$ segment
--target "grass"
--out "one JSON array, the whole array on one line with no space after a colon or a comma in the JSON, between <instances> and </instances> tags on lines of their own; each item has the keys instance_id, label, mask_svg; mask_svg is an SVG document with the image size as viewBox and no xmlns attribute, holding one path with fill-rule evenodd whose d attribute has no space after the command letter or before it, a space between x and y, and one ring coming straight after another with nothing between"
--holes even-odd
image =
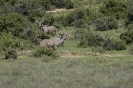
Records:
<instances>
[{"instance_id":1,"label":"grass","mask_svg":"<svg viewBox=\"0 0 133 88\"><path fill-rule=\"evenodd\" d=\"M133 77L132 79L133 73L133 60L131 55L128 55L128 51L127 50L119 51L107 51L103 54L96 56L93 54L92 49L91 47L83 48L77 48L78 42L80 41L76 40L73 40L73 34L72 34L74 30L72 27L68 27L58 31L61 33L65 31L68 35L68 39L65 41L64 46L59 47L56 52L62 54L62 52L66 53L66 55L57 59L50 58L52 57L45 56L38 58L31 57L30 55L32 51L21 52L16 60L4 60L0 59L0 87L3 88L132 88L133 84ZM117 38L124 31L122 28L118 30L113 30L101 32L96 31L99 33L106 38L109 36L110 37ZM85 2L77 0L80 6L81 5L91 5L90 7L95 4L97 4L98 1L94 0L84 0ZM58 12L54 14L57 16L62 13L62 12ZM64 15L70 11L65 11L67 12L63 12L65 14ZM82 56L82 55L85 57L79 57L78 54ZM101 1L105 1L103 0L99 0L99 3ZM72 1L75 2L75 0ZM89 4L86 3L91 3Z\"/></svg>"},{"instance_id":2,"label":"grass","mask_svg":"<svg viewBox=\"0 0 133 88\"><path fill-rule=\"evenodd\" d=\"M1 80L0 84L1 88L49 88L75 88L113 88L131 88L133 85L132 83L133 81L132 77L133 73L133 60L131 59L122 58L106 57L99 57L89 56L91 57L82 58L76 59L78 58L64 59L59 59L48 62L44 62L43 59L46 57L42 58L30 58L24 59L10 60L2 61L1 60L2 64L0 67L0 80Z\"/></svg>"},{"instance_id":3,"label":"grass","mask_svg":"<svg viewBox=\"0 0 133 88\"><path fill-rule=\"evenodd\" d=\"M0 87L3 88L69 88L120 88L132 88L133 84L133 77L132 79L133 71L133 61L132 56L127 54L127 50L119 51L107 51L103 54L96 56L92 54L86 54L88 53L92 53L92 49L91 47L83 48L77 48L78 42L77 40L73 40L72 35L72 29L70 28L67 32L69 36L67 40L65 41L64 46L58 48L56 52L60 53L65 52L69 52L69 54L65 56L57 59L50 58L52 57L45 56L38 58L30 57L30 53L32 53L32 51L24 52L23 53L19 55L18 59L14 60L4 60L0 59ZM86 55L83 57L76 57L79 54ZM74 57L68 57L70 53L70 55L76 56ZM114 33L115 30L111 32Z\"/></svg>"}]
</instances>

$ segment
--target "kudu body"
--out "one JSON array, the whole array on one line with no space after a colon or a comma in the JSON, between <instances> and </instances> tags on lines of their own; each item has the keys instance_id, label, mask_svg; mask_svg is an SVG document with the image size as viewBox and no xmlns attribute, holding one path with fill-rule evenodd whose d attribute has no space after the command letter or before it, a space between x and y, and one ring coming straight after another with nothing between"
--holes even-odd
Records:
<instances>
[{"instance_id":1,"label":"kudu body","mask_svg":"<svg viewBox=\"0 0 133 88\"><path fill-rule=\"evenodd\" d=\"M58 47L63 44L66 39L67 39L67 35L66 34L62 34L61 33L60 38L53 37L49 39L44 39L44 40L40 42L40 46L52 47L55 51L57 48Z\"/></svg>"},{"instance_id":2,"label":"kudu body","mask_svg":"<svg viewBox=\"0 0 133 88\"><path fill-rule=\"evenodd\" d=\"M43 24L44 20L39 22L39 21L36 20L36 22L38 25L40 29L40 31L44 32L45 33L49 33L53 35L54 37L56 35L56 31L57 29L53 26L44 25L43 27L42 22Z\"/></svg>"}]
</instances>

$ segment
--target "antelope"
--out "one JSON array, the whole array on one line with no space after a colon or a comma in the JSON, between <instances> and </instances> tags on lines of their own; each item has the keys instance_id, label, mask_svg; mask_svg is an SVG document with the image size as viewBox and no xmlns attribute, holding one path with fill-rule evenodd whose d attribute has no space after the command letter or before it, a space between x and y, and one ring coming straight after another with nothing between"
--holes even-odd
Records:
<instances>
[{"instance_id":1,"label":"antelope","mask_svg":"<svg viewBox=\"0 0 133 88\"><path fill-rule=\"evenodd\" d=\"M38 25L40 29L40 31L44 32L45 33L49 33L53 35L54 37L56 35L56 31L57 29L53 26L44 25L43 27L42 23L44 22L44 18L43 20L39 22L37 19L36 22Z\"/></svg>"},{"instance_id":2,"label":"antelope","mask_svg":"<svg viewBox=\"0 0 133 88\"><path fill-rule=\"evenodd\" d=\"M60 34L60 38L54 37L53 37L49 39L45 39L40 42L40 46L52 47L54 51L58 48L57 47L61 46L67 38L67 36L64 32L63 34Z\"/></svg>"}]
</instances>

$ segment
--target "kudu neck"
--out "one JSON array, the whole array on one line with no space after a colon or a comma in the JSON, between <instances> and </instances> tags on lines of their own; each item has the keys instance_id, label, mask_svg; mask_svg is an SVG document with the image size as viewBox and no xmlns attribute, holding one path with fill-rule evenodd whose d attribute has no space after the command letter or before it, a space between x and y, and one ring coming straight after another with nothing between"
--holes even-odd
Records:
<instances>
[{"instance_id":1,"label":"kudu neck","mask_svg":"<svg viewBox=\"0 0 133 88\"><path fill-rule=\"evenodd\" d=\"M40 27L39 25L40 31L43 31L43 26L41 25Z\"/></svg>"}]
</instances>

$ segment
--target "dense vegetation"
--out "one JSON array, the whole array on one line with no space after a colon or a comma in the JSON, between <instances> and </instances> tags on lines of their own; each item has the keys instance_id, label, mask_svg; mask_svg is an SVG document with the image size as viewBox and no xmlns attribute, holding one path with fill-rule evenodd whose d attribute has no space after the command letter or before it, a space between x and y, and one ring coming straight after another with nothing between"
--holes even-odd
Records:
<instances>
[{"instance_id":1,"label":"dense vegetation","mask_svg":"<svg viewBox=\"0 0 133 88\"><path fill-rule=\"evenodd\" d=\"M133 88L133 55L133 0L0 0L0 87L3 88L89 88ZM43 25L55 26L58 30L56 36L59 37L59 33L66 33L68 36L67 40L65 40L64 45L60 47L59 46L55 52L52 48L40 47L39 44L42 39L47 39L53 37L49 34L41 32L37 24L36 23L36 19L41 22L44 19Z\"/></svg>"},{"instance_id":2,"label":"dense vegetation","mask_svg":"<svg viewBox=\"0 0 133 88\"><path fill-rule=\"evenodd\" d=\"M19 0L0 0L0 42L1 40L0 46L0 50L1 54L9 49L19 50L32 49L36 47L42 39L49 38L50 36L51 35L44 34L39 31L38 27L35 23L36 18L37 19L45 19L43 23L44 24L52 25L56 26L59 30L63 27L71 27L76 28L74 37L79 39L80 43L79 41L78 47L89 47L87 46L95 47L100 46L104 48L106 50L121 50L126 49L126 45L132 44L133 40L132 42L133 37L132 32L133 26L132 28L133 22L132 24L133 18L133 6L131 5L130 5L133 1L129 0L122 2L115 0L111 0L93 1L89 1L84 3L81 1L80 0L76 2L72 0ZM101 36L100 34L96 33L96 31L100 31L117 30L122 27L126 29L123 34L122 32L117 39L106 38L106 36ZM56 9L59 8L74 9L66 13L54 13L52 14L47 12L47 11ZM95 5L99 7L100 8L93 8L87 7L86 3L95 4ZM89 30L94 30L93 32Z\"/></svg>"}]
</instances>

